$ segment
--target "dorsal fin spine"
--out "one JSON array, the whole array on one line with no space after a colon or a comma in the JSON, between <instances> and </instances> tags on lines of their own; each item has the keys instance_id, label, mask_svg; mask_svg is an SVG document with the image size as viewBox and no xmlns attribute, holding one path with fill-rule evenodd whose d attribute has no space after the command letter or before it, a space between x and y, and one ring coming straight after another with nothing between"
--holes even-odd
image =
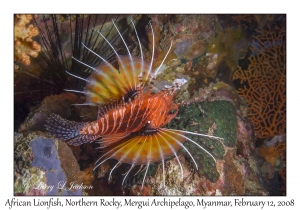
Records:
<instances>
[{"instance_id":1,"label":"dorsal fin spine","mask_svg":"<svg viewBox=\"0 0 300 210\"><path fill-rule=\"evenodd\" d=\"M86 79L73 74L72 74L66 70L65 71L66 73L74 77L85 81L88 82L88 80Z\"/></svg>"},{"instance_id":2,"label":"dorsal fin spine","mask_svg":"<svg viewBox=\"0 0 300 210\"><path fill-rule=\"evenodd\" d=\"M116 25L112 19L112 22L115 27L117 31L125 46L128 53L129 59L130 57L130 62L132 70L132 71L136 71L135 66L133 64L133 59L131 54L125 41L122 35L118 29ZM134 86L135 87L134 90L137 86L135 78L131 78L134 82L135 83ZM135 76L134 75L133 76L130 72L129 77Z\"/></svg>"},{"instance_id":3,"label":"dorsal fin spine","mask_svg":"<svg viewBox=\"0 0 300 210\"><path fill-rule=\"evenodd\" d=\"M120 57L116 50L115 49L111 44L104 36L103 34L102 36L102 33L98 31L98 32L104 40L105 40L115 53L118 59L119 65L120 63L120 68L122 69L126 69L126 67L123 62L123 61ZM129 78L127 71L125 71L123 72L127 75L125 76ZM128 87L132 90L133 88L130 82L129 85L131 87Z\"/></svg>"},{"instance_id":4,"label":"dorsal fin spine","mask_svg":"<svg viewBox=\"0 0 300 210\"><path fill-rule=\"evenodd\" d=\"M138 95L142 96L143 92L143 88L144 88L146 84L147 78L143 81L143 75L144 67L144 63L142 47L137 31L135 26L132 20L130 18L130 20L132 24L138 41L140 50L141 58L141 67L140 72L138 76L139 83L138 88L139 93Z\"/></svg>"},{"instance_id":5,"label":"dorsal fin spine","mask_svg":"<svg viewBox=\"0 0 300 210\"><path fill-rule=\"evenodd\" d=\"M155 78L157 74L163 64L169 53L172 47L172 40L169 48L165 56L160 65L156 70L154 74L154 76Z\"/></svg>"},{"instance_id":6,"label":"dorsal fin spine","mask_svg":"<svg viewBox=\"0 0 300 210\"><path fill-rule=\"evenodd\" d=\"M122 35L118 29L116 25L112 19L112 22L117 31L125 46L131 61L131 66L133 62L132 61L132 57L127 45Z\"/></svg>"},{"instance_id":7,"label":"dorsal fin spine","mask_svg":"<svg viewBox=\"0 0 300 210\"><path fill-rule=\"evenodd\" d=\"M114 69L114 67L105 59L101 56L96 53L90 49L85 45L81 42L82 45L88 50L98 57L107 65L112 69ZM120 89L118 85L116 85L116 87L118 90L119 92L120 90ZM100 70L96 69L92 69L97 72ZM91 82L91 80L86 80L87 82ZM102 85L106 86L107 87L106 85L102 83ZM104 76L102 73L102 77L103 76L105 77L105 73ZM110 90L110 88L107 89ZM100 95L102 94L97 94ZM111 91L110 93L112 93Z\"/></svg>"},{"instance_id":8,"label":"dorsal fin spine","mask_svg":"<svg viewBox=\"0 0 300 210\"><path fill-rule=\"evenodd\" d=\"M98 57L107 64L107 65L112 66L108 61L101 56L96 53L90 49L85 45L81 42L82 45L89 51ZM96 70L95 68L94 70Z\"/></svg>"},{"instance_id":9,"label":"dorsal fin spine","mask_svg":"<svg viewBox=\"0 0 300 210\"><path fill-rule=\"evenodd\" d=\"M73 59L78 62L86 66L95 71L96 69L94 67L90 66L87 64L79 60L72 56L72 60Z\"/></svg>"},{"instance_id":10,"label":"dorsal fin spine","mask_svg":"<svg viewBox=\"0 0 300 210\"><path fill-rule=\"evenodd\" d=\"M152 50L152 55L150 64L147 75L147 80L150 74L151 76L152 67L154 58L155 44L155 40L153 28L151 22L149 22L150 27L152 32L152 45L153 43Z\"/></svg>"},{"instance_id":11,"label":"dorsal fin spine","mask_svg":"<svg viewBox=\"0 0 300 210\"><path fill-rule=\"evenodd\" d=\"M72 90L68 89L64 89L64 91L74 92L79 93L86 95L87 94L83 91Z\"/></svg>"}]
</instances>

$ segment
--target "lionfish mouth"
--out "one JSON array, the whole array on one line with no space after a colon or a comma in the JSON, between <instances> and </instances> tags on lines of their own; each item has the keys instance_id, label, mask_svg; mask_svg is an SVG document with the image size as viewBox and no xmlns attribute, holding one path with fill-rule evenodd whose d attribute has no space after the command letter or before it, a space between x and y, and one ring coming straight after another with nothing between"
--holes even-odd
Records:
<instances>
[{"instance_id":1,"label":"lionfish mouth","mask_svg":"<svg viewBox=\"0 0 300 210\"><path fill-rule=\"evenodd\" d=\"M144 185L146 176L150 165L154 163L161 162L163 171L163 185L165 188L165 159L171 156L175 157L181 169L181 177L183 181L183 168L177 153L181 148L189 155L198 170L198 166L194 158L183 143L187 141L193 144L206 153L216 162L215 157L202 146L190 138L186 134L206 137L218 140L223 140L222 138L181 130L162 128L154 128L147 126L147 123L151 124L149 117L154 112L164 105L159 98L168 95L174 95L176 91L187 82L184 78L175 79L171 86L166 86L164 90L157 94L152 94L152 89L157 76L172 47L172 41L166 54L157 68L153 70L153 66L155 43L155 38L152 26L150 22L149 23L152 34L152 55L149 63L144 60L143 49L139 38L138 33L132 20L130 20L134 30L139 46L141 58L133 57L121 33L113 20L112 23L123 43L127 52L127 56L119 55L114 47L100 31L97 32L103 40L107 43L114 53L117 59L119 66L119 71L103 57L92 50L86 44L81 43L84 48L102 60L100 66L94 67L78 59L73 57L76 62L89 68L92 72L89 78L83 78L66 71L68 74L86 82L86 86L83 91L66 89L65 90L86 95L86 103L77 105L90 105L98 107L98 117L96 122L80 124L62 119L58 116L53 115L49 118L47 128L50 133L66 141L72 145L78 145L94 141L100 144L99 148L103 150L104 154L96 161L94 170L106 161L110 159L116 159L118 162L111 170L109 174L109 181L111 179L113 171L119 166L124 163L131 164L130 168L124 175L122 185L131 171L136 166L141 166L139 171L145 171L142 182L142 188ZM166 113L173 114L172 110L165 110ZM134 130L140 126L140 130ZM158 115L157 118L162 117Z\"/></svg>"}]
</instances>

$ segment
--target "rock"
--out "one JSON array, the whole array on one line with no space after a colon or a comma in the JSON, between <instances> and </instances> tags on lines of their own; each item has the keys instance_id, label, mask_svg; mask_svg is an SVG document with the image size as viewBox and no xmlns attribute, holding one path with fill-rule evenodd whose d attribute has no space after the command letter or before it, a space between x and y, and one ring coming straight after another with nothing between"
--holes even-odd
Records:
<instances>
[{"instance_id":1,"label":"rock","mask_svg":"<svg viewBox=\"0 0 300 210\"><path fill-rule=\"evenodd\" d=\"M39 131L38 133L20 134L15 134L14 147L15 147L14 160L14 191L15 195L83 195L84 189L89 186L82 185L86 174L80 170L79 166L68 145L61 141L49 137Z\"/></svg>"},{"instance_id":2,"label":"rock","mask_svg":"<svg viewBox=\"0 0 300 210\"><path fill-rule=\"evenodd\" d=\"M25 120L21 125L18 130L18 132L33 131L43 131L45 130L44 126L46 123L47 118L48 118L51 113L55 113L59 115L64 118L69 118L72 116L72 112L71 105L79 102L79 97L72 93L62 93L64 94L50 96L46 97L41 103L36 106L32 108L29 114Z\"/></svg>"}]
</instances>

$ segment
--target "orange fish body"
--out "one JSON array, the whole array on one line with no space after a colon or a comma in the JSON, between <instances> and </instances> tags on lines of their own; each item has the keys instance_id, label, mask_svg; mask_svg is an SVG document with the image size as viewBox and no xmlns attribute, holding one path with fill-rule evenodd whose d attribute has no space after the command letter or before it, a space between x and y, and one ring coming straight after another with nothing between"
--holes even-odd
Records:
<instances>
[{"instance_id":1,"label":"orange fish body","mask_svg":"<svg viewBox=\"0 0 300 210\"><path fill-rule=\"evenodd\" d=\"M172 102L172 97L163 93L157 93L157 94L138 97L135 100L123 105L120 105L114 109L112 109L102 116L96 122L92 122L81 128L79 133L82 134L104 135L121 133L130 132L130 133L139 131L146 125L154 129L160 128L172 120L176 115L178 111L178 106Z\"/></svg>"}]
</instances>

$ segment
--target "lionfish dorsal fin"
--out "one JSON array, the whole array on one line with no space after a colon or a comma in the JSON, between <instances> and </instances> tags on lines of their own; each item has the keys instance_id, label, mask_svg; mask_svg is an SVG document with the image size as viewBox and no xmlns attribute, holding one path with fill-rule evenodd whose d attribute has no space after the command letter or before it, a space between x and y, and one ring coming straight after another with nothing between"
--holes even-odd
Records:
<instances>
[{"instance_id":1,"label":"lionfish dorsal fin","mask_svg":"<svg viewBox=\"0 0 300 210\"><path fill-rule=\"evenodd\" d=\"M144 86L139 83L146 84L145 74L147 76L149 66L148 62L136 57L128 56L119 56L118 62L119 64L119 72L115 67L109 63L103 63L96 67L88 79L86 86L84 91L86 95L86 103L98 105L108 105L113 103L117 103L121 102L125 100L126 101L136 95Z\"/></svg>"}]
</instances>

